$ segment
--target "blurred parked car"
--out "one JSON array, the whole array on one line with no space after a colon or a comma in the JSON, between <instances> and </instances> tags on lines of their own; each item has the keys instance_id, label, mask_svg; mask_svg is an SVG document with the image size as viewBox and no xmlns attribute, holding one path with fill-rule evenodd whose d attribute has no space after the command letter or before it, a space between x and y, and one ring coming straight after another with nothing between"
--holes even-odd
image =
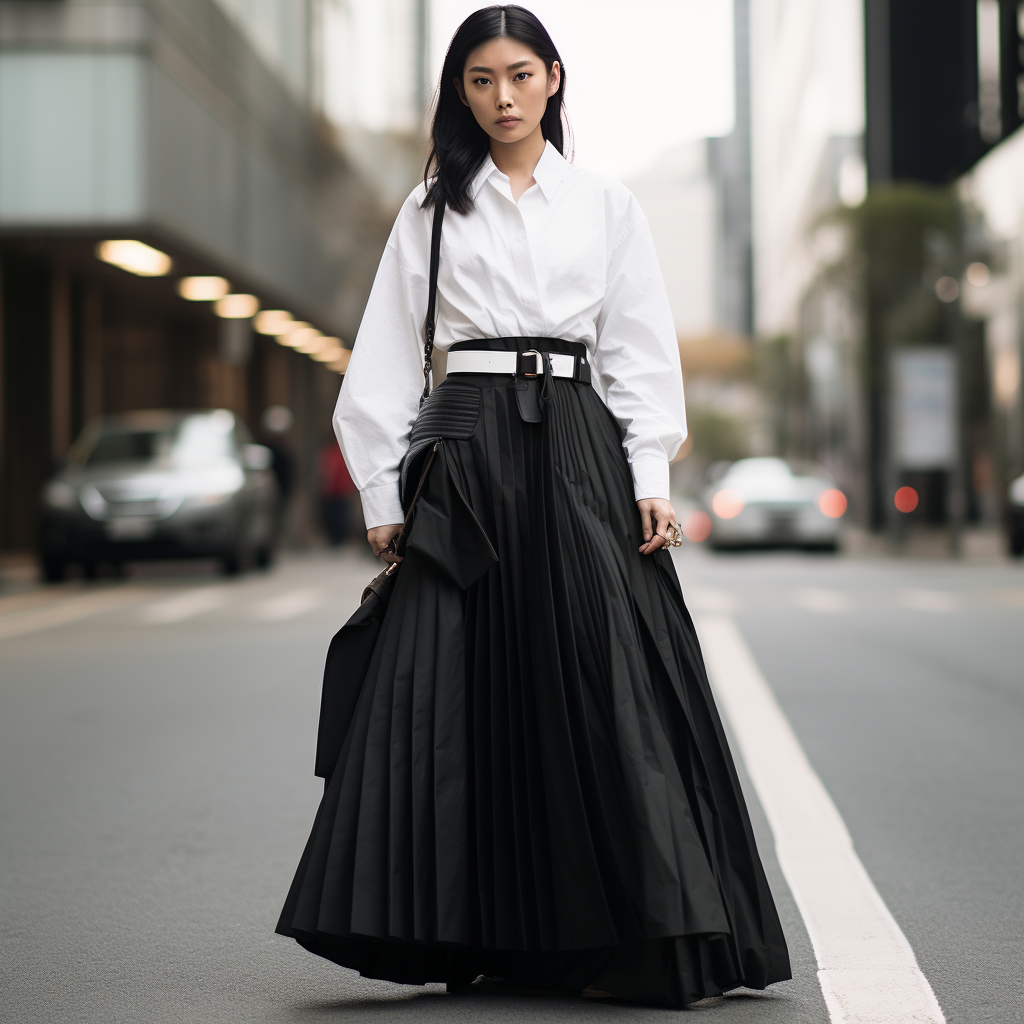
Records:
<instances>
[{"instance_id":1,"label":"blurred parked car","mask_svg":"<svg viewBox=\"0 0 1024 1024\"><path fill-rule=\"evenodd\" d=\"M702 497L710 522L709 544L716 549L771 545L788 545L835 551L838 546L839 524L847 505L846 497L837 489L828 473L819 467L788 462L782 459L762 457L742 459L730 464L715 464L710 474L711 480Z\"/></svg>"},{"instance_id":2,"label":"blurred parked car","mask_svg":"<svg viewBox=\"0 0 1024 1024\"><path fill-rule=\"evenodd\" d=\"M245 425L227 409L198 412L145 411L105 419L89 424L71 449L65 465L46 483L42 495L42 564L45 577L52 581L62 579L70 563L80 563L87 577L95 574L97 562L172 557L218 557L226 573L236 573L252 562L265 568L274 557L277 486L271 471L271 451L253 443Z\"/></svg>"},{"instance_id":3,"label":"blurred parked car","mask_svg":"<svg viewBox=\"0 0 1024 1024\"><path fill-rule=\"evenodd\" d=\"M1011 554L1015 557L1024 556L1024 474L1011 482L1008 489L1009 546Z\"/></svg>"}]
</instances>

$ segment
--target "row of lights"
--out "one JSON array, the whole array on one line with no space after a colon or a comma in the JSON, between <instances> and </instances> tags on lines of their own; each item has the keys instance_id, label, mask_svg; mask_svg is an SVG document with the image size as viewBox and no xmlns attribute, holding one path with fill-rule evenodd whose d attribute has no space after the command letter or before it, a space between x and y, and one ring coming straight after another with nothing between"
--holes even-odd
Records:
<instances>
[{"instance_id":1,"label":"row of lights","mask_svg":"<svg viewBox=\"0 0 1024 1024\"><path fill-rule=\"evenodd\" d=\"M307 322L295 320L290 312L283 310L261 310L258 297L245 293L232 293L228 280L218 276L193 276L181 278L178 284L178 294L187 301L212 302L215 315L227 319L251 319L256 332L275 338L282 345L308 356L335 372L343 373L347 367L350 354L339 338L327 336ZM171 258L163 252L136 240L110 240L99 243L95 254L101 260L138 276L155 277L168 275L172 266Z\"/></svg>"}]
</instances>

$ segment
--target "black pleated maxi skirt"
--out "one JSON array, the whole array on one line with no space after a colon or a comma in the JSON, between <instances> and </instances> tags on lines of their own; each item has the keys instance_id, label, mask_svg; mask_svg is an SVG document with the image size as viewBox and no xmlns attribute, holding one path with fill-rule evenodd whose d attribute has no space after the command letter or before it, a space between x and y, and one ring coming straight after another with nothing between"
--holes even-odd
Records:
<instances>
[{"instance_id":1,"label":"black pleated maxi skirt","mask_svg":"<svg viewBox=\"0 0 1024 1024\"><path fill-rule=\"evenodd\" d=\"M350 681L359 696L276 930L309 950L367 976L404 983L446 982L453 989L485 974L530 989L577 991L591 985L636 1002L675 1008L741 986L760 989L791 976L786 943L757 852L740 787L670 553L639 554L642 532L620 428L591 385L557 377L530 386L543 403L541 422L525 422L512 376L458 374L435 388L414 430L407 470L440 438L368 673ZM553 340L550 350L576 351L578 347ZM466 347L515 347L494 340Z\"/></svg>"}]
</instances>

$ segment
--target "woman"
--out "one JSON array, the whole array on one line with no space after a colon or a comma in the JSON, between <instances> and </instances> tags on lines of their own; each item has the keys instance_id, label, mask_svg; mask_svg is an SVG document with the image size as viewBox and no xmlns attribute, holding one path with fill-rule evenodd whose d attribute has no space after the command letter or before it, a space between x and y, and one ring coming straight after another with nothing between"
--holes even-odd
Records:
<instances>
[{"instance_id":1,"label":"woman","mask_svg":"<svg viewBox=\"0 0 1024 1024\"><path fill-rule=\"evenodd\" d=\"M372 977L461 988L482 976L512 988L554 990L678 1007L741 985L759 988L790 976L787 950L667 545L676 537L667 466L685 436L682 381L675 335L647 224L631 193L614 181L575 168L562 157L564 69L548 34L530 12L511 4L477 11L458 28L446 57L433 129L432 176L406 202L391 233L357 338L334 422L360 496L374 552L388 560L425 461L431 457L382 631L366 673L351 681L354 708L278 928L312 951ZM419 408L432 226L445 205L437 293L437 349L447 350L447 377Z\"/></svg>"}]
</instances>

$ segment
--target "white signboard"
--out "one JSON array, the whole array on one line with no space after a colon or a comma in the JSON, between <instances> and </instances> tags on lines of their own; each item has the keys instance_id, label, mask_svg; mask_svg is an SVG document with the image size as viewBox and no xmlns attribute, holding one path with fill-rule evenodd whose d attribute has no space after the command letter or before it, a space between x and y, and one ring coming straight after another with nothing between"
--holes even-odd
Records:
<instances>
[{"instance_id":1,"label":"white signboard","mask_svg":"<svg viewBox=\"0 0 1024 1024\"><path fill-rule=\"evenodd\" d=\"M925 470L945 469L953 466L956 450L956 386L955 365L952 352L944 348L921 348L895 352L892 358L892 395L893 457L898 468Z\"/></svg>"}]
</instances>

